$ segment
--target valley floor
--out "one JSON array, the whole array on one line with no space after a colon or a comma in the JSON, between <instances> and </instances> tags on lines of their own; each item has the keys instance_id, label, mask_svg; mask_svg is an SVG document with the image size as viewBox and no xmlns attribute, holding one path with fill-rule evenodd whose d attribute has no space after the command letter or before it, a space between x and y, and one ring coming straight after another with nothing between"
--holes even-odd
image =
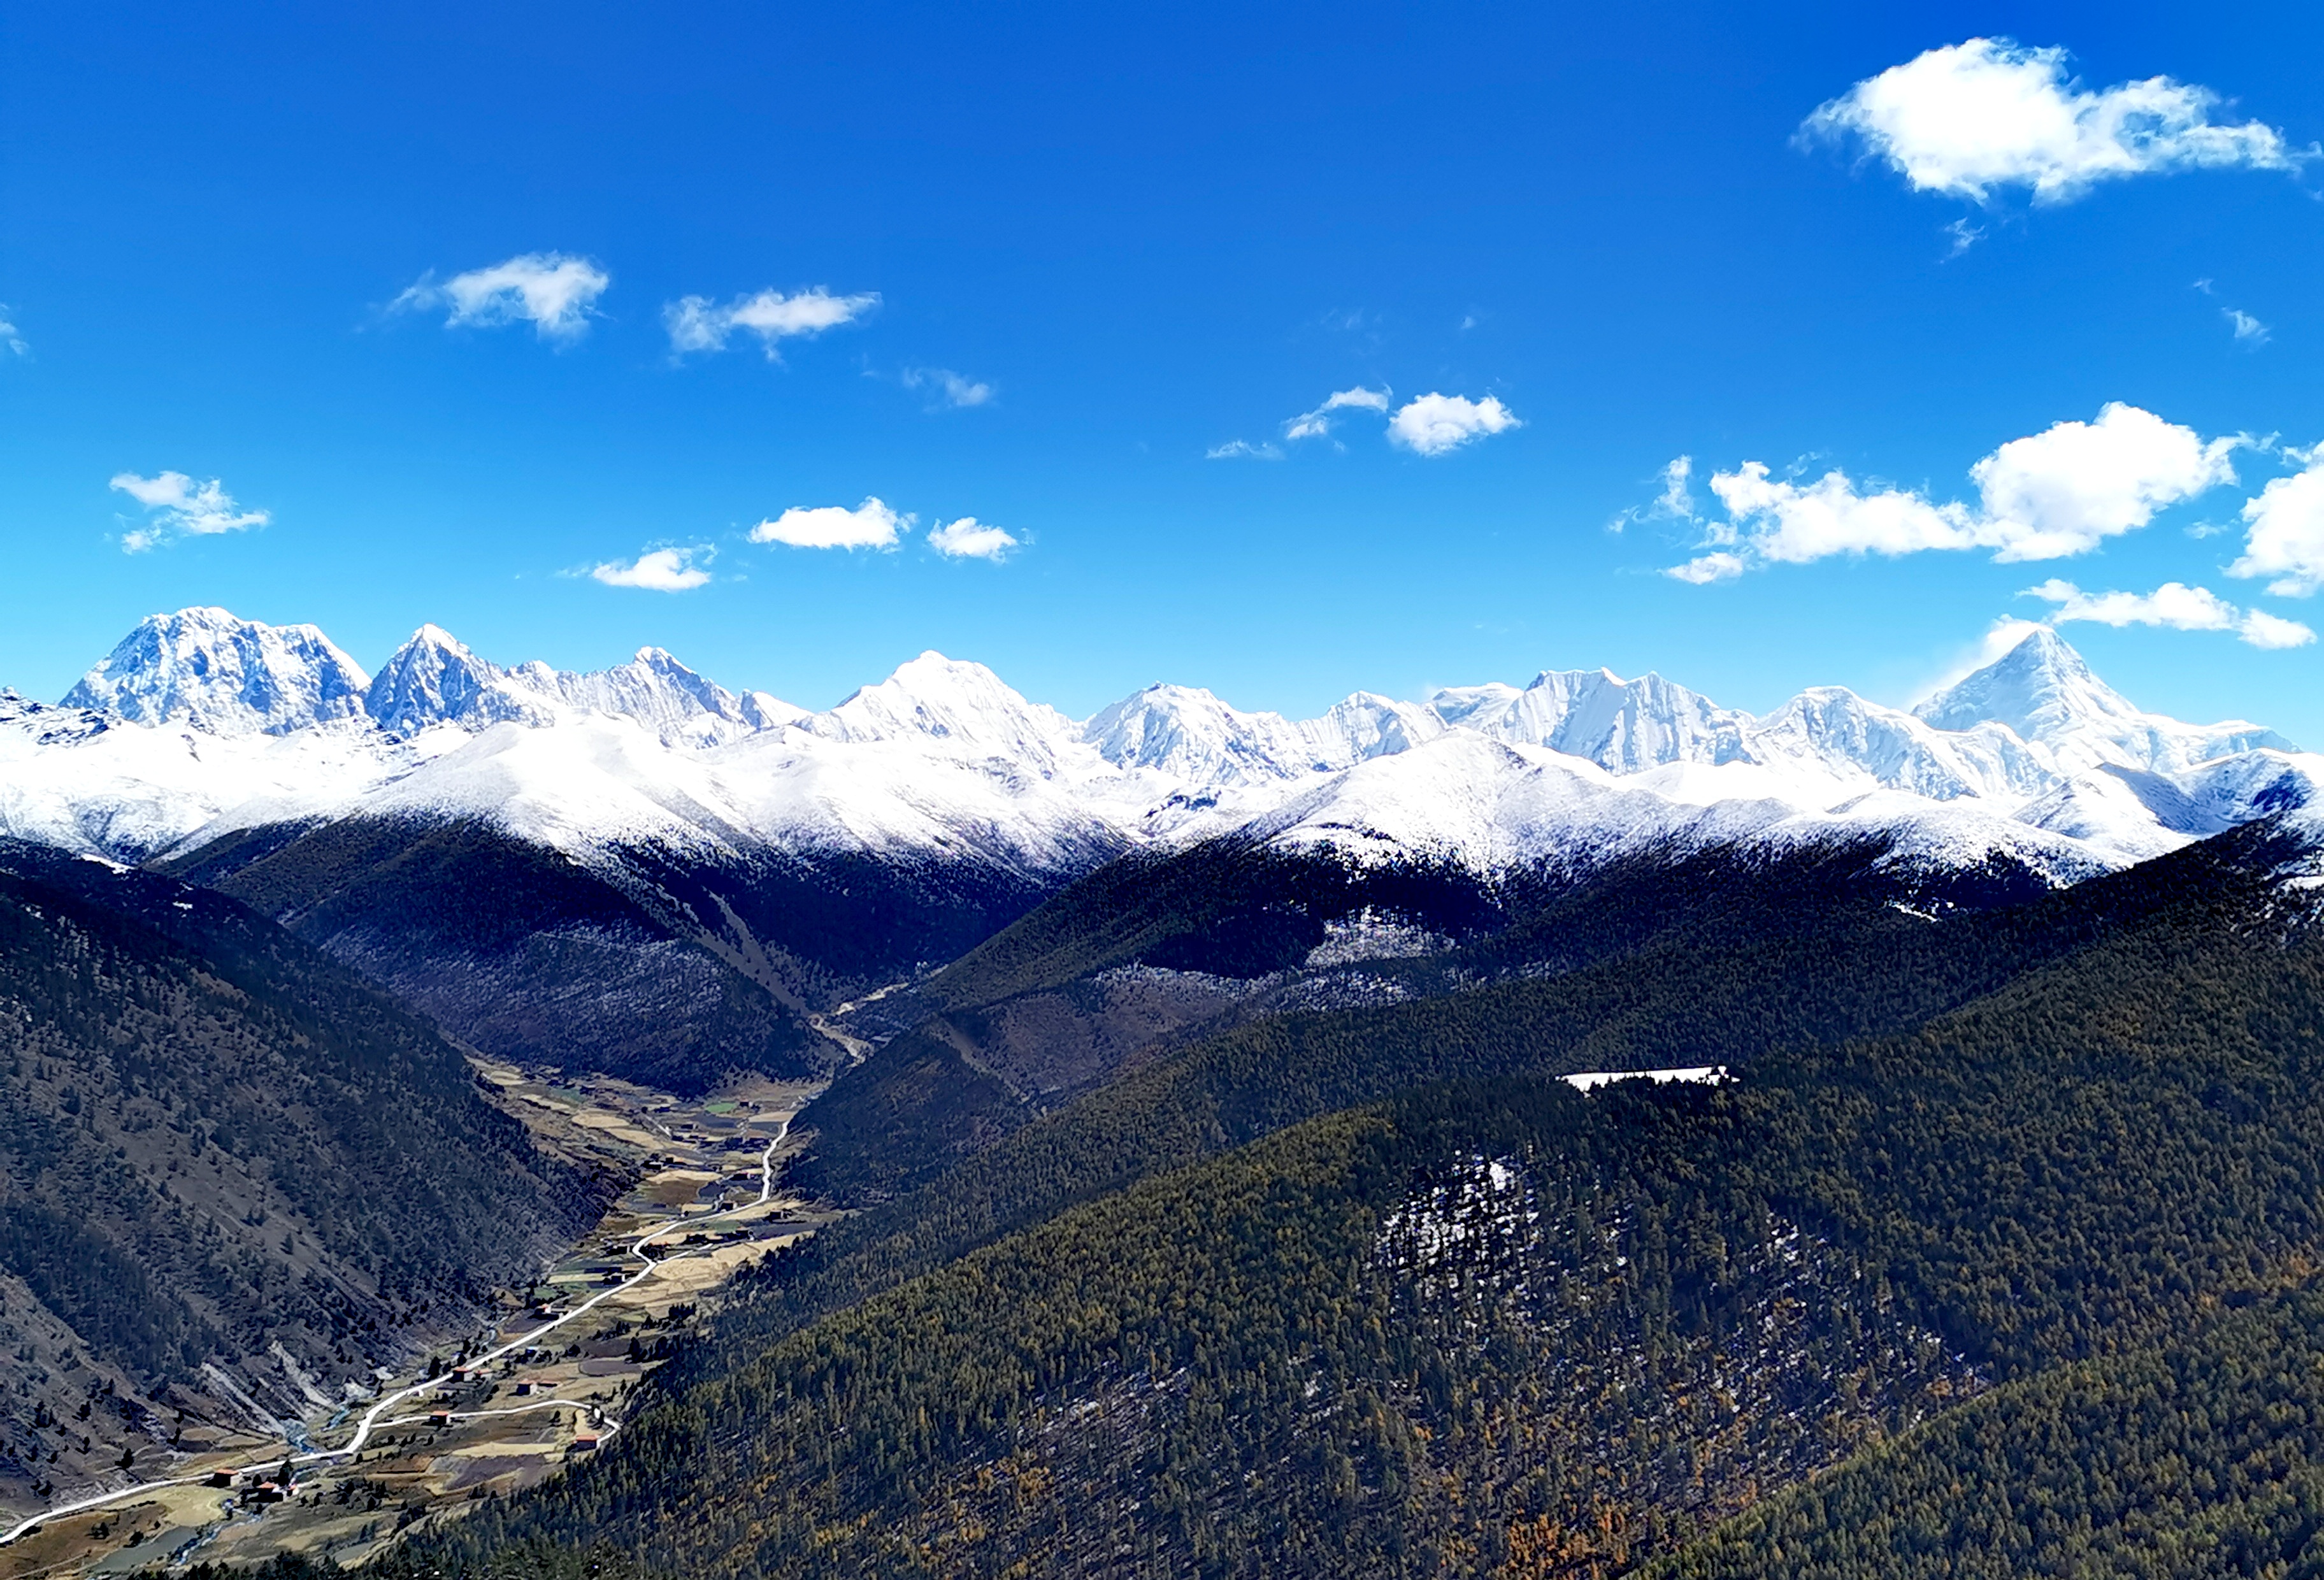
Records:
<instances>
[{"instance_id":1,"label":"valley floor","mask_svg":"<svg viewBox=\"0 0 2324 1580\"><path fill-rule=\"evenodd\" d=\"M789 1123L819 1086L748 1077L695 1102L611 1078L483 1063L476 1078L549 1152L616 1170L634 1182L598 1224L525 1289L501 1290L495 1314L464 1341L440 1344L407 1377L383 1378L371 1400L292 1424L286 1438L224 1432L150 1466L135 1485L64 1491L49 1510L16 1510L0 1526L0 1580L66 1580L203 1560L246 1563L287 1551L357 1563L399 1536L460 1514L484 1498L532 1485L620 1430L632 1391L741 1266L814 1233L837 1215L778 1188L783 1163L799 1148Z\"/></svg>"}]
</instances>

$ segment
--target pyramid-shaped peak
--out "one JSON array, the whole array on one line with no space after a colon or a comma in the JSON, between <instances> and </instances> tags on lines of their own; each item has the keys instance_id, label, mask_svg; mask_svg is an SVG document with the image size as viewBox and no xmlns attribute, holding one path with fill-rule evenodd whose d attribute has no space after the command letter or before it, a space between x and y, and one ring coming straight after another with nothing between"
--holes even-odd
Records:
<instances>
[{"instance_id":1,"label":"pyramid-shaped peak","mask_svg":"<svg viewBox=\"0 0 2324 1580\"><path fill-rule=\"evenodd\" d=\"M1941 730L1963 731L1995 723L2048 750L2067 772L2105 764L2171 773L2221 756L2255 749L2290 750L2290 742L2262 726L2240 720L2201 726L2144 712L2098 679L2079 652L2048 626L2034 626L2014 637L2006 650L1975 671L1918 705L1913 713Z\"/></svg>"},{"instance_id":2,"label":"pyramid-shaped peak","mask_svg":"<svg viewBox=\"0 0 2324 1580\"><path fill-rule=\"evenodd\" d=\"M2063 678L2087 678L2093 674L2086 660L2050 625L2037 624L2027 629L2018 640L1986 668L2006 672L2039 673Z\"/></svg>"},{"instance_id":3,"label":"pyramid-shaped peak","mask_svg":"<svg viewBox=\"0 0 2324 1580\"><path fill-rule=\"evenodd\" d=\"M403 644L404 648L416 648L450 650L465 652L469 651L465 644L447 630L431 623L423 623Z\"/></svg>"},{"instance_id":4,"label":"pyramid-shaped peak","mask_svg":"<svg viewBox=\"0 0 2324 1580\"><path fill-rule=\"evenodd\" d=\"M1938 728L1959 732L1983 723L1999 723L2027 740L2050 740L2081 725L2098 722L2125 723L2141 718L2140 710L2098 679L2080 653L2048 625L2033 625L1992 661L1914 707L1915 716Z\"/></svg>"},{"instance_id":5,"label":"pyramid-shaped peak","mask_svg":"<svg viewBox=\"0 0 2324 1580\"><path fill-rule=\"evenodd\" d=\"M481 723L505 671L480 658L449 633L432 624L423 624L390 658L372 683L364 698L365 710L377 724L392 733L410 735L446 721Z\"/></svg>"}]
</instances>

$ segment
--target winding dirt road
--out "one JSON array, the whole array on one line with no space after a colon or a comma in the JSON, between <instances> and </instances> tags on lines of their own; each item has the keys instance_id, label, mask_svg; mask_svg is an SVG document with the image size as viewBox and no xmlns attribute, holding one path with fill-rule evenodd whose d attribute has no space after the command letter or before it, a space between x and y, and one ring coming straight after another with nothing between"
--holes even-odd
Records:
<instances>
[{"instance_id":1,"label":"winding dirt road","mask_svg":"<svg viewBox=\"0 0 2324 1580\"><path fill-rule=\"evenodd\" d=\"M653 1258L646 1249L672 1231L696 1228L738 1215L764 1205L772 1197L772 1156L788 1134L790 1120L788 1116L759 1156L760 1190L755 1201L699 1217L678 1217L633 1239L627 1252L644 1264L622 1282L606 1289L576 1306L466 1363L478 1369L527 1346L651 1276L662 1263L688 1254ZM376 1429L426 1421L427 1415L383 1419L392 1407L440 1385L442 1378L427 1378L378 1399L359 1420L353 1437L342 1446L289 1455L293 1466L346 1459L360 1453ZM144 1496L155 1491L206 1481L219 1466L197 1474L148 1482L51 1507L0 1533L0 1548L35 1531L46 1521ZM512 1409L452 1413L455 1421L551 1408L583 1408L579 1401L550 1399ZM254 1457L238 1471L281 1463L271 1454ZM603 1434L609 1437L622 1423L608 1418Z\"/></svg>"}]
</instances>

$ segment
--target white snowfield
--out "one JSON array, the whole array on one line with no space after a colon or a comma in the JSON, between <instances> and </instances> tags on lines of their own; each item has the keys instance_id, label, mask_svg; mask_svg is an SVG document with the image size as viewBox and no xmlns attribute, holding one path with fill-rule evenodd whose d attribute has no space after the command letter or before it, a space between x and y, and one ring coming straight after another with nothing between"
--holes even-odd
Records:
<instances>
[{"instance_id":1,"label":"white snowfield","mask_svg":"<svg viewBox=\"0 0 2324 1580\"><path fill-rule=\"evenodd\" d=\"M1658 1084L1675 1083L1713 1085L1722 1084L1729 1077L1725 1065L1646 1070L1586 1072L1567 1075L1560 1078L1583 1094L1617 1082L1644 1080Z\"/></svg>"},{"instance_id":2,"label":"white snowfield","mask_svg":"<svg viewBox=\"0 0 2324 1580\"><path fill-rule=\"evenodd\" d=\"M1738 842L1778 848L1852 835L1883 842L1887 862L1951 870L2008 857L2061 884L2128 864L2264 814L2318 804L2324 762L2254 724L2192 725L2136 710L2048 629L1908 713L1817 687L1759 717L1722 707L1655 675L1626 681L1604 670L1545 673L1525 688L1499 684L1444 690L1418 704L1358 693L1313 721L1238 710L1204 690L1156 685L1080 721L1019 696L986 668L927 652L822 713L715 685L658 648L591 675L487 662L436 626L424 626L371 678L312 626L267 627L211 608L147 619L55 707L0 691L0 834L128 863L194 849L240 830L356 816L487 822L590 864L640 847L715 859L775 851L985 865L1042 878L1074 873L1138 845L1176 845L1230 831L1360 861L1443 861L1489 875L1525 864L1593 864L1620 855Z\"/></svg>"}]
</instances>

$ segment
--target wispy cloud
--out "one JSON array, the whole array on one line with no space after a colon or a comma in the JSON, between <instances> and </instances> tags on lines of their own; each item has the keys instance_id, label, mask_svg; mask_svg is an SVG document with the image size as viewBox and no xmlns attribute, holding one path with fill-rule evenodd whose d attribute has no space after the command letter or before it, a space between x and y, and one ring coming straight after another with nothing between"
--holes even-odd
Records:
<instances>
[{"instance_id":1,"label":"wispy cloud","mask_svg":"<svg viewBox=\"0 0 2324 1580\"><path fill-rule=\"evenodd\" d=\"M1244 439L1237 439L1212 448L1205 452L1205 458L1212 460L1243 459L1280 460L1284 454L1283 450L1272 442L1252 443Z\"/></svg>"},{"instance_id":2,"label":"wispy cloud","mask_svg":"<svg viewBox=\"0 0 2324 1580\"><path fill-rule=\"evenodd\" d=\"M1609 530L1619 533L1631 522L1644 518L1690 522L1696 521L1696 503L1690 487L1693 467L1691 456L1682 454L1665 465L1658 475L1664 483L1662 492L1650 504L1643 507L1632 506L1619 513L1609 522ZM1707 579L1724 579L1721 576Z\"/></svg>"},{"instance_id":3,"label":"wispy cloud","mask_svg":"<svg viewBox=\"0 0 2324 1580\"><path fill-rule=\"evenodd\" d=\"M400 294L391 305L392 311L448 308L447 325L491 327L530 321L543 338L571 340L585 333L595 301L611 285L611 274L590 260L553 253L522 254L488 267L468 271L439 282L429 274Z\"/></svg>"},{"instance_id":4,"label":"wispy cloud","mask_svg":"<svg viewBox=\"0 0 2324 1580\"><path fill-rule=\"evenodd\" d=\"M2104 180L2184 169L2236 167L2292 171L2319 151L2292 147L2281 132L2257 121L2222 125L2210 118L2221 97L2209 88L2159 76L2090 92L2070 76L2062 48L2028 48L2006 39L1976 38L1932 50L1860 82L1810 114L1800 131L1801 142L1854 143L1890 165L1915 189L1940 192L1983 204L1997 188L2024 188L2036 204L2073 201Z\"/></svg>"},{"instance_id":5,"label":"wispy cloud","mask_svg":"<svg viewBox=\"0 0 2324 1580\"><path fill-rule=\"evenodd\" d=\"M1720 550L1702 554L1679 566L1669 568L1665 574L1675 579L1700 586L1734 579L1741 576L1748 568L1745 559L1730 551Z\"/></svg>"},{"instance_id":6,"label":"wispy cloud","mask_svg":"<svg viewBox=\"0 0 2324 1580\"><path fill-rule=\"evenodd\" d=\"M124 533L121 541L125 553L143 552L186 535L216 535L268 525L272 513L263 510L244 510L216 478L201 483L180 472L165 471L150 478L124 471L110 479L109 488L129 494L149 512L147 523Z\"/></svg>"},{"instance_id":7,"label":"wispy cloud","mask_svg":"<svg viewBox=\"0 0 2324 1580\"><path fill-rule=\"evenodd\" d=\"M1948 261L1960 256L1970 249L1985 234L1985 229L1972 225L1965 218L1957 218L1942 227L1942 233L1948 236L1950 244L1945 256Z\"/></svg>"},{"instance_id":8,"label":"wispy cloud","mask_svg":"<svg viewBox=\"0 0 2324 1580\"><path fill-rule=\"evenodd\" d=\"M2145 526L2160 510L2236 479L2231 453L2250 442L2240 435L2209 439L2138 408L2117 402L2107 405L2091 423L2071 420L2001 446L1969 469L1979 492L1978 504L1936 501L1917 491L1890 487L1862 488L1837 469L1807 485L1778 476L1757 460L1712 476L1709 485L1728 517L1707 524L1702 546L1709 553L1667 573L1691 583L1723 579L1765 565L1805 563L1841 554L1898 556L1930 550L1991 550L1996 561L2030 561L2089 552L2105 540Z\"/></svg>"},{"instance_id":9,"label":"wispy cloud","mask_svg":"<svg viewBox=\"0 0 2324 1580\"><path fill-rule=\"evenodd\" d=\"M706 564L715 556L715 550L706 546L649 550L632 561L611 561L594 566L588 573L592 578L606 586L667 592L679 592L699 587L713 579Z\"/></svg>"},{"instance_id":10,"label":"wispy cloud","mask_svg":"<svg viewBox=\"0 0 2324 1580\"><path fill-rule=\"evenodd\" d=\"M2097 623L2118 628L2134 624L2186 631L2234 632L2245 643L2267 650L2304 646L2316 641L2315 633L2306 625L2256 610L2245 611L2205 588L2174 581L2165 583L2148 595L2119 591L2088 594L2068 581L2052 578L2021 594L2055 605L2049 624Z\"/></svg>"},{"instance_id":11,"label":"wispy cloud","mask_svg":"<svg viewBox=\"0 0 2324 1580\"><path fill-rule=\"evenodd\" d=\"M841 506L790 507L775 518L762 521L748 533L751 541L813 549L892 549L900 534L915 520L911 515L897 513L876 497L869 497L853 510Z\"/></svg>"},{"instance_id":12,"label":"wispy cloud","mask_svg":"<svg viewBox=\"0 0 2324 1580\"><path fill-rule=\"evenodd\" d=\"M825 330L855 322L878 306L881 299L877 291L836 296L821 286L787 295L770 289L720 305L706 297L690 295L664 306L663 316L674 356L721 351L737 331L757 336L768 360L779 360L779 343L787 338L816 336Z\"/></svg>"},{"instance_id":13,"label":"wispy cloud","mask_svg":"<svg viewBox=\"0 0 2324 1580\"><path fill-rule=\"evenodd\" d=\"M1377 390L1360 386L1333 393L1316 409L1286 420L1284 426L1285 439L1291 440L1324 436L1332 430L1332 413L1342 410L1357 409L1386 413L1390 408L1392 392L1386 385Z\"/></svg>"},{"instance_id":14,"label":"wispy cloud","mask_svg":"<svg viewBox=\"0 0 2324 1580\"><path fill-rule=\"evenodd\" d=\"M31 355L30 346L22 337L13 319L12 310L5 303L0 303L0 349L15 357L25 357Z\"/></svg>"},{"instance_id":15,"label":"wispy cloud","mask_svg":"<svg viewBox=\"0 0 2324 1580\"><path fill-rule=\"evenodd\" d=\"M1521 422L1498 397L1489 396L1480 402L1434 393L1416 398L1396 411L1388 422L1389 441L1427 457L1439 457L1479 439L1522 426Z\"/></svg>"},{"instance_id":16,"label":"wispy cloud","mask_svg":"<svg viewBox=\"0 0 2324 1580\"><path fill-rule=\"evenodd\" d=\"M945 558L966 558L999 561L1020 544L1019 539L1002 529L979 522L974 517L962 517L953 522L934 526L927 535L927 542Z\"/></svg>"},{"instance_id":17,"label":"wispy cloud","mask_svg":"<svg viewBox=\"0 0 2324 1580\"><path fill-rule=\"evenodd\" d=\"M2252 315L2237 309L2228 308L2221 310L2230 325L2235 340L2239 343L2255 346L2265 344L2270 337L2270 331L2267 326Z\"/></svg>"},{"instance_id":18,"label":"wispy cloud","mask_svg":"<svg viewBox=\"0 0 2324 1580\"><path fill-rule=\"evenodd\" d=\"M994 399L998 391L990 383L973 380L953 370L937 368L907 368L899 377L907 389L929 389L935 396L931 410L961 409L985 405Z\"/></svg>"}]
</instances>

